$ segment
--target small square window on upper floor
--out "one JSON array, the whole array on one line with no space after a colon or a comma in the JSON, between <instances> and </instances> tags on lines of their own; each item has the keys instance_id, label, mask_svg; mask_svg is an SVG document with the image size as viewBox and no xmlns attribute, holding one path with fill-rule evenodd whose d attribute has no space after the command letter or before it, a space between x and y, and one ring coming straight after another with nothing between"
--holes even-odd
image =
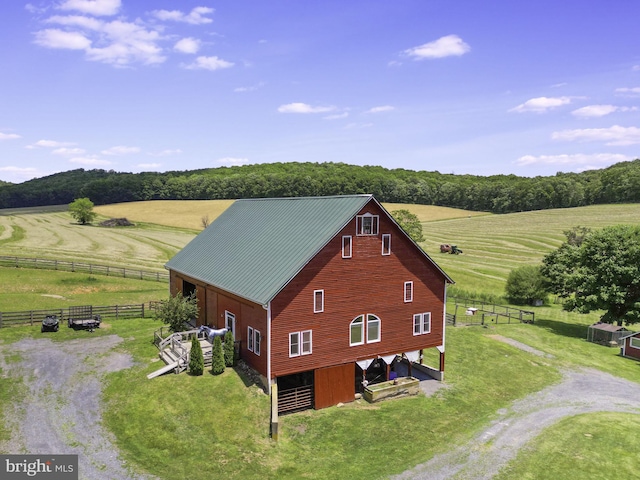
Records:
<instances>
[{"instance_id":1,"label":"small square window on upper floor","mask_svg":"<svg viewBox=\"0 0 640 480\"><path fill-rule=\"evenodd\" d=\"M378 235L379 219L379 215L374 215L370 213L365 213L365 214L356 216L356 234L360 236L363 235Z\"/></svg>"}]
</instances>

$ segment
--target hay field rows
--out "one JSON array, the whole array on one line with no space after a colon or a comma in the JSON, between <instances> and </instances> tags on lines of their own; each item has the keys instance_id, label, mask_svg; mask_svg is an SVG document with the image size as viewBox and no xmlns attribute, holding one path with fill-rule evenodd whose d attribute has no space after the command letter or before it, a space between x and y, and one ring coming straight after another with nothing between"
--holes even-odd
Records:
<instances>
[{"instance_id":1,"label":"hay field rows","mask_svg":"<svg viewBox=\"0 0 640 480\"><path fill-rule=\"evenodd\" d=\"M421 221L426 239L420 246L455 280L458 288L469 291L501 295L509 272L518 266L538 263L545 254L560 245L564 239L563 232L575 226L586 226L594 229L621 223L640 224L640 205L605 205L496 215L435 206L394 204L385 204L385 208L390 211L406 208L417 215ZM36 256L151 269L158 269L202 229L202 217L207 216L211 222L233 201L208 200L204 201L149 201L100 206L94 210L103 218L125 217L137 223L136 227L114 228L76 225L66 212L16 214L0 217L0 255ZM461 255L440 254L439 246L443 243L456 244L465 252Z\"/></svg>"}]
</instances>

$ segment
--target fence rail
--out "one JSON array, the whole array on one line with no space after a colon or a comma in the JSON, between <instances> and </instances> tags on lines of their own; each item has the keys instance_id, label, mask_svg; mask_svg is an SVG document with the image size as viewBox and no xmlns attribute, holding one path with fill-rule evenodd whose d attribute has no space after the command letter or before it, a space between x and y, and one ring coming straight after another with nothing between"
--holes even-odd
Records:
<instances>
[{"instance_id":1,"label":"fence rail","mask_svg":"<svg viewBox=\"0 0 640 480\"><path fill-rule=\"evenodd\" d=\"M136 279L168 282L170 275L166 272L159 272L104 265L100 265L80 262L38 258L34 258L11 256L0 256L0 266L54 270L76 272Z\"/></svg>"},{"instance_id":2,"label":"fence rail","mask_svg":"<svg viewBox=\"0 0 640 480\"><path fill-rule=\"evenodd\" d=\"M533 311L519 309L514 307L499 305L485 302L480 300L453 297L449 299L455 303L455 310L453 314L447 313L446 318L448 324L457 325L482 325L504 323L534 323L535 315ZM463 311L459 311L462 307Z\"/></svg>"},{"instance_id":3,"label":"fence rail","mask_svg":"<svg viewBox=\"0 0 640 480\"><path fill-rule=\"evenodd\" d=\"M0 312L0 328L21 325L32 325L40 323L48 316L57 316L61 321L66 318L72 317L74 309L80 308L78 306L59 309L39 310L8 312ZM143 318L148 314L150 309L143 304L134 304L132 305L98 306L87 306L82 308L90 309L91 315L99 315L103 318L114 318L118 319L135 318Z\"/></svg>"}]
</instances>

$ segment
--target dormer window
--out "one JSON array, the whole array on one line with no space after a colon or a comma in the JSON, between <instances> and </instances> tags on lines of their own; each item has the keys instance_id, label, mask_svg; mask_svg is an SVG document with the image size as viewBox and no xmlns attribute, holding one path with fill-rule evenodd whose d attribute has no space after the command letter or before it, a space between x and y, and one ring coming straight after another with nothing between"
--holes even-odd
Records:
<instances>
[{"instance_id":1,"label":"dormer window","mask_svg":"<svg viewBox=\"0 0 640 480\"><path fill-rule=\"evenodd\" d=\"M378 235L379 216L370 213L366 213L363 215L358 215L356 218L357 221L356 230L357 235Z\"/></svg>"}]
</instances>

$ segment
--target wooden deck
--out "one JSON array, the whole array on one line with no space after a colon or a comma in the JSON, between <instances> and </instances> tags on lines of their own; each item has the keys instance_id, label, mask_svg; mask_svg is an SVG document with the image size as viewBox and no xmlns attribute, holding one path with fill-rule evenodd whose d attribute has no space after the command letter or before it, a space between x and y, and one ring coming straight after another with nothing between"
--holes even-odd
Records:
<instances>
[{"instance_id":1,"label":"wooden deck","mask_svg":"<svg viewBox=\"0 0 640 480\"><path fill-rule=\"evenodd\" d=\"M188 369L192 341L194 336L199 340L203 353L205 367L212 365L212 344L208 342L203 333L199 333L198 330L192 330L173 333L162 339L162 331L154 333L154 342L159 350L159 356L164 362L166 366L148 375L150 379L168 372L180 373Z\"/></svg>"}]
</instances>

